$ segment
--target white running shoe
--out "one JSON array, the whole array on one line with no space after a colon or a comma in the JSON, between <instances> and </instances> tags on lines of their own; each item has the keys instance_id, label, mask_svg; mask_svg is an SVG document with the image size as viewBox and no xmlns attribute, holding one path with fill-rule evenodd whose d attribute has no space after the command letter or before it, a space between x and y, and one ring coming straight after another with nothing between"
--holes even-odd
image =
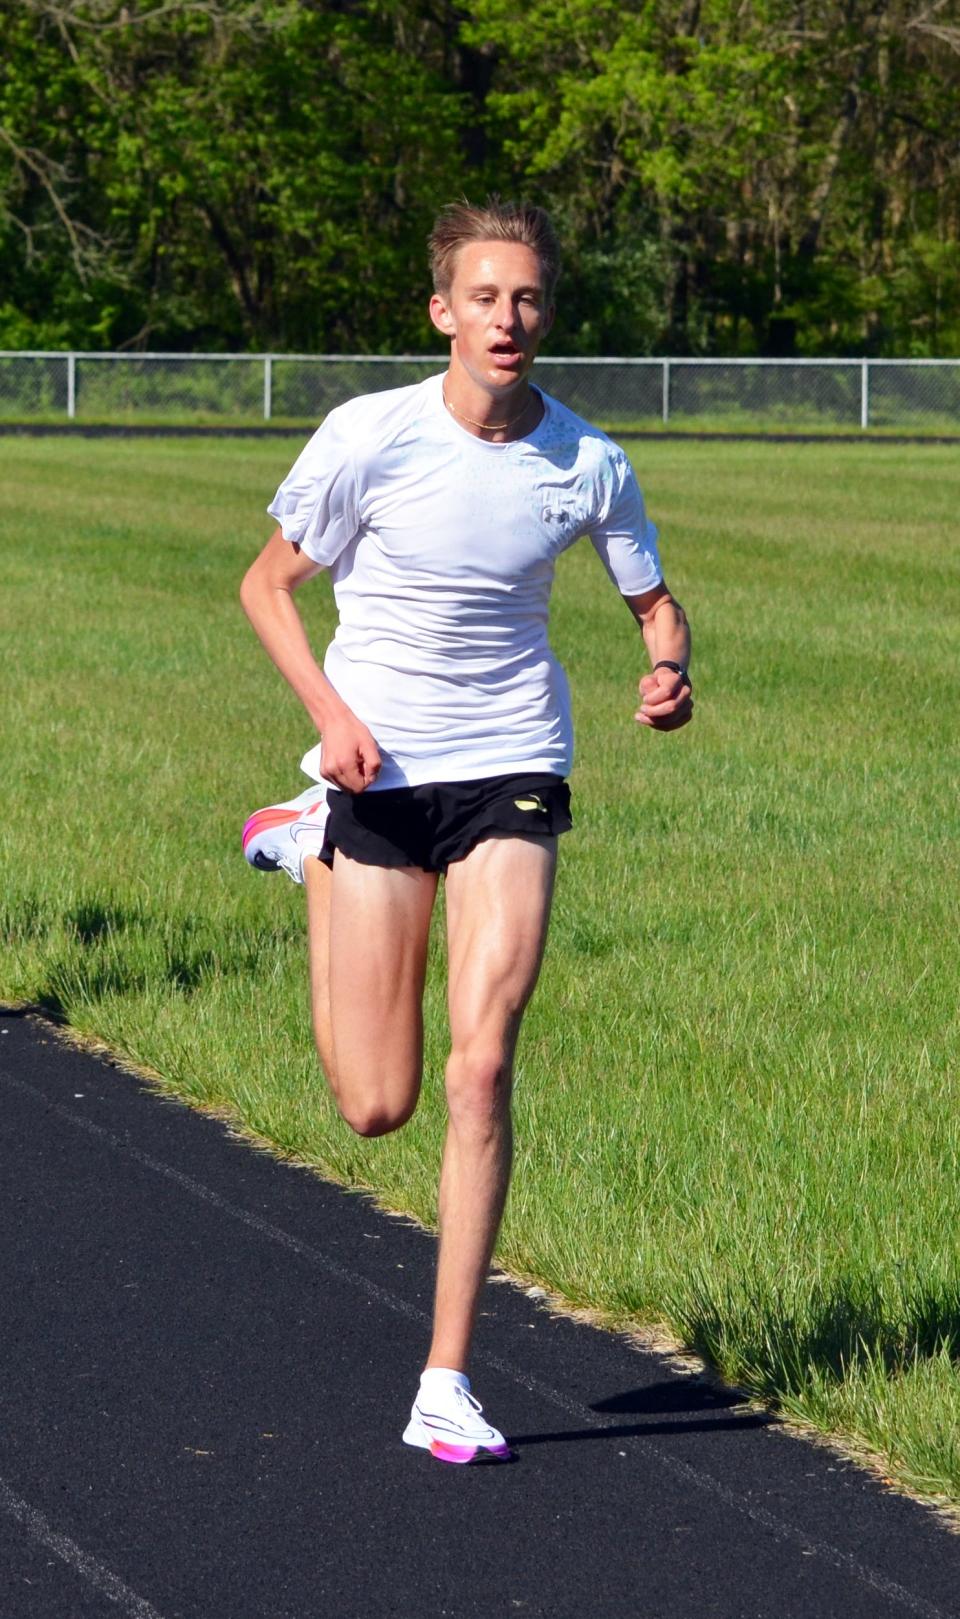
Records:
<instances>
[{"instance_id":1,"label":"white running shoe","mask_svg":"<svg viewBox=\"0 0 960 1619\"><path fill-rule=\"evenodd\" d=\"M459 1373L443 1372L438 1376L429 1369L424 1375L403 1438L405 1444L428 1450L436 1459L455 1464L466 1464L478 1459L490 1458L500 1461L511 1460L513 1454L503 1435L484 1419L480 1403L471 1392L469 1378Z\"/></svg>"},{"instance_id":2,"label":"white running shoe","mask_svg":"<svg viewBox=\"0 0 960 1619\"><path fill-rule=\"evenodd\" d=\"M242 836L243 853L249 864L261 871L285 870L295 883L303 884L302 862L305 855L319 855L323 845L328 811L325 785L315 782L293 800L263 808L253 813L245 823Z\"/></svg>"}]
</instances>

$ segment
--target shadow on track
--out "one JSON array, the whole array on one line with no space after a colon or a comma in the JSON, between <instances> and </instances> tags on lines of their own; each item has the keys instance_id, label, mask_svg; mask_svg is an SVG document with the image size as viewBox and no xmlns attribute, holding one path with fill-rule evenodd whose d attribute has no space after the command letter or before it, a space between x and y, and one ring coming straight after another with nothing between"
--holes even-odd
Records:
<instances>
[{"instance_id":1,"label":"shadow on track","mask_svg":"<svg viewBox=\"0 0 960 1619\"><path fill-rule=\"evenodd\" d=\"M771 1426L777 1420L768 1413L751 1409L739 1393L709 1384L698 1378L685 1380L655 1382L590 1403L590 1409L601 1415L636 1414L653 1418L666 1413L690 1413L674 1421L652 1420L634 1424L612 1423L600 1427L514 1434L510 1437L518 1446L585 1441L618 1440L721 1430L747 1430ZM730 1416L699 1414L737 1410L738 1414Z\"/></svg>"}]
</instances>

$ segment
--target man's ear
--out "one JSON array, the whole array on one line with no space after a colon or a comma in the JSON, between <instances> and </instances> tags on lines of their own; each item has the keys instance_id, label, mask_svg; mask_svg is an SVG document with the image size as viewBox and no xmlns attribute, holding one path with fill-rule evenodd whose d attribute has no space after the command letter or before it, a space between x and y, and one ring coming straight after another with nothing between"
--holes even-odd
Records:
<instances>
[{"instance_id":1,"label":"man's ear","mask_svg":"<svg viewBox=\"0 0 960 1619\"><path fill-rule=\"evenodd\" d=\"M451 338L455 337L455 323L446 303L440 294L434 292L429 303L429 312L432 323L444 335Z\"/></svg>"},{"instance_id":2,"label":"man's ear","mask_svg":"<svg viewBox=\"0 0 960 1619\"><path fill-rule=\"evenodd\" d=\"M543 323L542 330L544 336L548 334L554 322L556 311L556 303L551 303L546 310Z\"/></svg>"}]
</instances>

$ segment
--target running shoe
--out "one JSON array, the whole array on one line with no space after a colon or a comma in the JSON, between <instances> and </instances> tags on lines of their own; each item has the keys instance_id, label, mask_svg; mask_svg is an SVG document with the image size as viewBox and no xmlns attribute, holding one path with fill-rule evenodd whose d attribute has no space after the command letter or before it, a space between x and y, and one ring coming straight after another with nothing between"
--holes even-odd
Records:
<instances>
[{"instance_id":1,"label":"running shoe","mask_svg":"<svg viewBox=\"0 0 960 1619\"><path fill-rule=\"evenodd\" d=\"M302 862L305 855L319 855L323 845L328 809L325 785L316 782L293 800L265 807L253 813L245 823L242 836L243 853L249 864L259 870L269 872L282 869L299 885L303 882Z\"/></svg>"},{"instance_id":2,"label":"running shoe","mask_svg":"<svg viewBox=\"0 0 960 1619\"><path fill-rule=\"evenodd\" d=\"M480 1403L471 1392L469 1380L461 1374L431 1377L428 1372L422 1380L403 1438L405 1444L428 1450L436 1459L450 1463L463 1464L486 1459L511 1461L513 1454L503 1435L484 1419Z\"/></svg>"}]
</instances>

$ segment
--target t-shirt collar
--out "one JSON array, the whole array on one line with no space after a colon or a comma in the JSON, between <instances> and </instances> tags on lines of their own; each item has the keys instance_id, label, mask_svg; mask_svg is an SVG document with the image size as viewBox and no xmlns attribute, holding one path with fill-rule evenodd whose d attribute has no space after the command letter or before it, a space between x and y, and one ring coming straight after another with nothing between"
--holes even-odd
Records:
<instances>
[{"instance_id":1,"label":"t-shirt collar","mask_svg":"<svg viewBox=\"0 0 960 1619\"><path fill-rule=\"evenodd\" d=\"M429 379L428 386L432 400L434 413L446 423L450 436L460 442L465 440L485 451L501 452L522 446L537 443L545 427L550 410L549 397L540 389L531 383L534 390L540 397L543 405L543 411L537 426L521 438L498 443L482 439L458 423L445 404L443 386L447 372Z\"/></svg>"}]
</instances>

